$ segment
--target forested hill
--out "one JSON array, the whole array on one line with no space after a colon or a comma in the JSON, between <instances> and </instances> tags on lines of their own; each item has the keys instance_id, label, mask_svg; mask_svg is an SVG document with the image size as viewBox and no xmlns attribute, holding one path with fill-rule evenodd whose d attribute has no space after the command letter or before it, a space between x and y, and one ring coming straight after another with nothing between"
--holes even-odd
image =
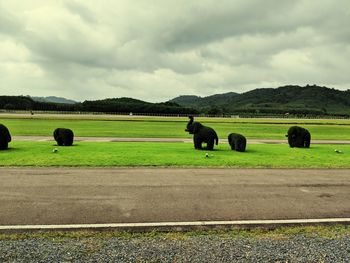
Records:
<instances>
[{"instance_id":1,"label":"forested hill","mask_svg":"<svg viewBox=\"0 0 350 263\"><path fill-rule=\"evenodd\" d=\"M181 106L173 102L155 103L151 103L139 100L128 98L116 98L91 101L85 101L81 103L77 103L73 104L69 103L60 103L37 101L28 96L0 96L0 109L11 110L33 110L56 111L69 111L92 112L119 113L128 113L132 112L137 113L151 113L174 114L198 114L199 112L192 108Z\"/></svg>"},{"instance_id":2,"label":"forested hill","mask_svg":"<svg viewBox=\"0 0 350 263\"><path fill-rule=\"evenodd\" d=\"M92 101L85 101L79 105L86 111L96 112L123 112L146 113L152 113L175 114L198 114L199 112L195 109L184 106L181 106L176 103L172 102L156 103L152 103L130 98L113 98L109 99L100 100Z\"/></svg>"},{"instance_id":3,"label":"forested hill","mask_svg":"<svg viewBox=\"0 0 350 263\"><path fill-rule=\"evenodd\" d=\"M75 104L79 102L72 100L70 100L65 98L53 96L50 96L46 97L31 97L34 101L43 102L55 103L70 104Z\"/></svg>"},{"instance_id":4,"label":"forested hill","mask_svg":"<svg viewBox=\"0 0 350 263\"><path fill-rule=\"evenodd\" d=\"M170 101L183 105L190 105L202 112L214 114L231 113L259 113L284 114L288 113L293 114L309 114L322 115L327 114L350 115L350 90L344 91L313 85L308 85L304 87L291 85L277 88L269 88L257 89L240 94L232 93L220 94L203 98L191 96L180 96Z\"/></svg>"},{"instance_id":5,"label":"forested hill","mask_svg":"<svg viewBox=\"0 0 350 263\"><path fill-rule=\"evenodd\" d=\"M189 106L198 108L222 105L228 103L230 99L239 94L234 92L229 92L229 93L210 95L212 96L202 97L191 95L186 95L180 96L169 101L170 102L174 102L180 105L185 106Z\"/></svg>"},{"instance_id":6,"label":"forested hill","mask_svg":"<svg viewBox=\"0 0 350 263\"><path fill-rule=\"evenodd\" d=\"M350 116L350 90L342 91L313 85L313 86L308 85L304 87L290 85L277 88L269 88L257 89L240 94L232 92L205 97L191 96L181 96L164 103L152 103L130 98L112 98L100 100L88 101L80 102L72 104L36 101L28 96L0 96L0 109L13 110L37 110L60 111L100 112L111 113L116 113L120 112L172 114L200 114L198 113L217 115L240 115L244 114L255 115L273 114L320 115L335 115Z\"/></svg>"},{"instance_id":7,"label":"forested hill","mask_svg":"<svg viewBox=\"0 0 350 263\"><path fill-rule=\"evenodd\" d=\"M0 109L9 110L36 110L59 111L74 111L76 108L76 104L68 104L56 103L37 101L33 100L30 96L0 96Z\"/></svg>"}]
</instances>

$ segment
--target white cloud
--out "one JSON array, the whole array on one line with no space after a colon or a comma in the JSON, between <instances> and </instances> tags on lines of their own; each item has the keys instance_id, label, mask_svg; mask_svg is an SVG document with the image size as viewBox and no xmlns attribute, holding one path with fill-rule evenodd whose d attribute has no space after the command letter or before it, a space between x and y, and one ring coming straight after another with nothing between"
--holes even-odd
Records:
<instances>
[{"instance_id":1,"label":"white cloud","mask_svg":"<svg viewBox=\"0 0 350 263\"><path fill-rule=\"evenodd\" d=\"M322 0L277 1L273 0L259 1L232 0L220 1L206 0L193 2L185 1L123 1L84 1L2 0L0 4L0 72L2 94L27 94L39 96L55 95L79 100L126 96L152 101L164 101L181 94L209 95L221 92L240 92L255 88L270 87L287 84L316 84L345 89L350 87L350 78L347 71L350 65L350 29L346 26L350 15L350 3L345 0L336 1Z\"/></svg>"}]
</instances>

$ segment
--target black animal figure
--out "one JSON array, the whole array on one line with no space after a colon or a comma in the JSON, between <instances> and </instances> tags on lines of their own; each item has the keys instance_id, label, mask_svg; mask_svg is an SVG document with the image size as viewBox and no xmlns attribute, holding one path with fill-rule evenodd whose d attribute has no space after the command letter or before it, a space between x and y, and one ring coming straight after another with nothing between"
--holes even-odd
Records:
<instances>
[{"instance_id":1,"label":"black animal figure","mask_svg":"<svg viewBox=\"0 0 350 263\"><path fill-rule=\"evenodd\" d=\"M8 149L8 143L11 142L11 136L9 131L7 127L2 124L0 124L0 150L4 150Z\"/></svg>"},{"instance_id":2,"label":"black animal figure","mask_svg":"<svg viewBox=\"0 0 350 263\"><path fill-rule=\"evenodd\" d=\"M195 149L203 149L202 147L202 143L206 143L207 145L206 149L209 150L213 150L214 146L214 142L216 141L216 145L218 145L218 137L214 129L207 127L203 125L199 122L194 122L194 118L193 116L189 116L189 121L185 130L186 131L190 133L188 134L193 134L193 138L194 144Z\"/></svg>"},{"instance_id":3,"label":"black animal figure","mask_svg":"<svg viewBox=\"0 0 350 263\"><path fill-rule=\"evenodd\" d=\"M293 126L289 128L288 132L289 133L285 136L288 137L288 142L291 148L292 147L305 148L309 148L310 146L311 139L311 135L309 131L308 130L298 126Z\"/></svg>"},{"instance_id":4,"label":"black animal figure","mask_svg":"<svg viewBox=\"0 0 350 263\"><path fill-rule=\"evenodd\" d=\"M54 138L59 146L71 146L73 143L74 135L72 130L64 128L59 128L55 129L53 134Z\"/></svg>"},{"instance_id":5,"label":"black animal figure","mask_svg":"<svg viewBox=\"0 0 350 263\"><path fill-rule=\"evenodd\" d=\"M232 150L238 151L240 152L244 152L246 148L246 139L243 135L235 133L232 133L228 135L228 141L230 145Z\"/></svg>"}]
</instances>

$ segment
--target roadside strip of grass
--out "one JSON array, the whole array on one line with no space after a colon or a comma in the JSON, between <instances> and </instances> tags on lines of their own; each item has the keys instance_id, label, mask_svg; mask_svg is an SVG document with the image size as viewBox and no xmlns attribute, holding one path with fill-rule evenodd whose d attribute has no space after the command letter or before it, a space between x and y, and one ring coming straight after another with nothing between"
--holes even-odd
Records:
<instances>
[{"instance_id":1,"label":"roadside strip of grass","mask_svg":"<svg viewBox=\"0 0 350 263\"><path fill-rule=\"evenodd\" d=\"M134 167L138 166L147 167L215 167L250 168L350 168L350 145L312 145L310 149L291 148L286 144L251 144L247 146L247 151L242 153L231 150L228 144L219 144L214 151L208 152L210 157L206 157L206 151L195 150L192 143L134 142L78 142L70 147L59 147L53 142L16 141L10 143L10 150L0 151L0 166L7 167L14 166L19 167L23 166L42 167ZM59 150L56 153L52 151L55 147Z\"/></svg>"},{"instance_id":2,"label":"roadside strip of grass","mask_svg":"<svg viewBox=\"0 0 350 263\"><path fill-rule=\"evenodd\" d=\"M60 127L73 129L75 136L88 137L124 137L133 138L137 137L154 138L189 138L193 137L184 131L187 123L187 119L183 117L182 121L144 121L120 120L116 121L100 120L75 120L69 119L63 120L53 119L49 120L41 119L0 119L0 122L9 128L11 135L46 136L52 136L53 130ZM219 122L213 122L206 120L200 121L205 125L214 128L220 138L226 139L229 133L238 133L242 134L248 138L267 139L285 139L288 130L291 125L301 125L309 130L313 139L324 140L350 140L350 124L328 124L274 123L263 123L259 122L253 123Z\"/></svg>"},{"instance_id":3,"label":"roadside strip of grass","mask_svg":"<svg viewBox=\"0 0 350 263\"><path fill-rule=\"evenodd\" d=\"M130 240L130 239L143 238L148 239L161 238L173 240L184 240L191 237L210 236L214 238L216 237L228 239L242 238L255 239L273 239L275 240L293 238L293 237L302 235L308 237L315 238L317 237L331 239L336 239L346 237L350 237L350 225L335 225L333 226L311 226L289 227L283 227L270 230L265 228L241 229L214 230L202 231L176 232L162 232L154 231L137 233L137 232L111 231L80 231L58 232L54 231L50 232L35 232L31 233L9 234L11 233L0 234L0 241L13 240L36 239L49 239L53 241L60 241L66 239L97 238L112 238L112 237Z\"/></svg>"}]
</instances>

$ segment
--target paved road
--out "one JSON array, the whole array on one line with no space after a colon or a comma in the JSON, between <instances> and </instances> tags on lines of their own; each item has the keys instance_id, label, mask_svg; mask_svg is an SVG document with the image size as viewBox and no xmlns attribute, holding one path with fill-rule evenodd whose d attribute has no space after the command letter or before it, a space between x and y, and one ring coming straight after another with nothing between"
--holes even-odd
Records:
<instances>
[{"instance_id":1,"label":"paved road","mask_svg":"<svg viewBox=\"0 0 350 263\"><path fill-rule=\"evenodd\" d=\"M0 168L0 225L35 224L82 224L185 221L277 219L315 218L329 218L350 217L350 169L183 169L159 168L82 168Z\"/></svg>"},{"instance_id":2,"label":"paved road","mask_svg":"<svg viewBox=\"0 0 350 263\"><path fill-rule=\"evenodd\" d=\"M92 142L181 142L192 143L194 139L190 138L135 138L113 137L75 137L75 141ZM13 140L22 141L53 141L53 136L13 136ZM287 139L247 139L249 145L251 143L256 144L278 144L287 143ZM350 140L312 140L312 144L350 144ZM223 143L227 144L227 138L220 138L218 143Z\"/></svg>"}]
</instances>

